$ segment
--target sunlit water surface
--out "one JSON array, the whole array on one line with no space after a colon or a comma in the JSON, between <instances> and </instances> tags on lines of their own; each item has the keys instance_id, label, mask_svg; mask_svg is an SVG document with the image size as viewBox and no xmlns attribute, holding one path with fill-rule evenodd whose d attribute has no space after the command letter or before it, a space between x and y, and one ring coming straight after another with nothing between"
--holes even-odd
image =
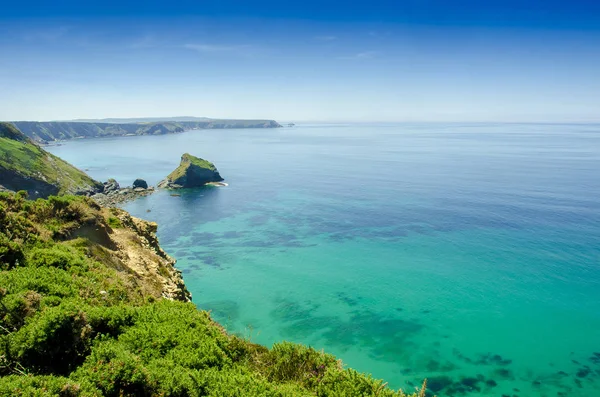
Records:
<instances>
[{"instance_id":1,"label":"sunlit water surface","mask_svg":"<svg viewBox=\"0 0 600 397\"><path fill-rule=\"evenodd\" d=\"M177 261L195 303L213 314L227 329L268 346L283 339L308 344L341 357L346 365L384 379L393 387L410 390L428 377L430 390L440 396L600 396L600 125L441 124L400 124L392 125L308 125L277 129L191 131L175 135L72 141L48 149L100 180L114 177L124 186L139 177L154 185L178 165L180 155L186 151L214 162L230 186L182 191L180 198L163 191L123 206L134 215L158 222L160 243Z\"/></svg>"}]
</instances>

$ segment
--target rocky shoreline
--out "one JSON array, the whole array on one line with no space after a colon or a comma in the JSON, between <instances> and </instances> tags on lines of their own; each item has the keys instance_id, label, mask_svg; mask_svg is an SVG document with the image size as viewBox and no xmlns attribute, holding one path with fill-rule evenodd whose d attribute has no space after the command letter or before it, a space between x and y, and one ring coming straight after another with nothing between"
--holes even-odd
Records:
<instances>
[{"instance_id":1,"label":"rocky shoreline","mask_svg":"<svg viewBox=\"0 0 600 397\"><path fill-rule=\"evenodd\" d=\"M113 179L110 179L104 183L104 188L101 193L97 193L91 196L98 204L104 207L114 207L120 204L137 199L138 198L150 195L156 191L153 186L148 186L144 180L136 179L131 187L121 188L117 181Z\"/></svg>"}]
</instances>

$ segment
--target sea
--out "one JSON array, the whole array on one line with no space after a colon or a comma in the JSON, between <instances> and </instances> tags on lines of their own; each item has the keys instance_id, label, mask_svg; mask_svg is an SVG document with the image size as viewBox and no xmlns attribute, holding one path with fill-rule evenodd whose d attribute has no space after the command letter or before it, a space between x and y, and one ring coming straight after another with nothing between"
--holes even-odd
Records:
<instances>
[{"instance_id":1,"label":"sea","mask_svg":"<svg viewBox=\"0 0 600 397\"><path fill-rule=\"evenodd\" d=\"M115 178L124 187L140 177L153 186L176 168L184 152L213 161L229 186L210 187L173 192L162 190L122 206L133 215L159 223L158 236L162 247L175 258L196 306L207 311L230 332L267 346L284 341L299 342L338 356L345 366L385 380L390 387L410 392L427 380L429 393L440 397L469 396L600 396L600 124L422 123L366 124L301 124L286 128L198 130L169 135L72 140L47 149L100 180Z\"/></svg>"}]
</instances>

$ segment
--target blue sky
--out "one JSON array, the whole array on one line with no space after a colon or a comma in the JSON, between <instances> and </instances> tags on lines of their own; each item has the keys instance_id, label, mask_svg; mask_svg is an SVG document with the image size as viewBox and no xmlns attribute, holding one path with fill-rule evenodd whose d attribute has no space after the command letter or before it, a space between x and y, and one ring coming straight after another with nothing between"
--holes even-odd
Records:
<instances>
[{"instance_id":1,"label":"blue sky","mask_svg":"<svg viewBox=\"0 0 600 397\"><path fill-rule=\"evenodd\" d=\"M0 90L0 120L53 120L57 119L188 115L239 118L272 118L284 121L512 121L579 122L600 121L600 2L569 1L467 1L413 0L405 1L335 2L326 0L297 2L211 2L193 1L97 2L24 2L3 7L0 17Z\"/></svg>"}]
</instances>

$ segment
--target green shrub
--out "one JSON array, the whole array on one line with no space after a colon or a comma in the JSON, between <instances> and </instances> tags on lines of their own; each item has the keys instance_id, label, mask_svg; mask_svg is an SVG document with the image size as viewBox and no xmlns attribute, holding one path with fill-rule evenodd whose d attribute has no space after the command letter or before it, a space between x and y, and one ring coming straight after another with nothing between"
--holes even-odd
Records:
<instances>
[{"instance_id":1,"label":"green shrub","mask_svg":"<svg viewBox=\"0 0 600 397\"><path fill-rule=\"evenodd\" d=\"M138 396L148 396L152 395L153 385L148 371L144 366L140 358L127 350L120 344L115 341L107 341L97 344L92 352L85 362L72 377L77 380L83 379L88 381L101 391L103 396L111 397L112 395L116 397L125 395Z\"/></svg>"},{"instance_id":2,"label":"green shrub","mask_svg":"<svg viewBox=\"0 0 600 397\"><path fill-rule=\"evenodd\" d=\"M7 270L20 265L24 263L25 257L21 244L15 241L11 241L4 233L0 233L0 270Z\"/></svg>"},{"instance_id":3,"label":"green shrub","mask_svg":"<svg viewBox=\"0 0 600 397\"><path fill-rule=\"evenodd\" d=\"M83 382L76 382L70 379L64 377L50 376L20 376L12 375L10 376L0 377L0 397L16 397L20 396L27 397L73 397L77 396L84 397L100 397L101 393L88 382L84 380Z\"/></svg>"},{"instance_id":4,"label":"green shrub","mask_svg":"<svg viewBox=\"0 0 600 397\"><path fill-rule=\"evenodd\" d=\"M317 351L313 348L287 342L275 344L270 351L262 357L263 362L262 369L266 376L270 381L281 382L287 382L291 381L298 382L310 388L315 387L320 381L327 370L338 366L336 359L332 356Z\"/></svg>"},{"instance_id":5,"label":"green shrub","mask_svg":"<svg viewBox=\"0 0 600 397\"><path fill-rule=\"evenodd\" d=\"M92 307L87 310L87 319L88 323L92 328L94 334L116 338L128 327L134 324L137 316L136 310L130 306L126 305L122 305L114 307Z\"/></svg>"},{"instance_id":6,"label":"green shrub","mask_svg":"<svg viewBox=\"0 0 600 397\"><path fill-rule=\"evenodd\" d=\"M33 321L29 321L18 331L11 335L9 341L10 345L9 358L14 359L26 368L38 374L47 374L66 375L78 366L88 352L91 340L91 328L87 323L85 314L73 305L62 305L56 307L48 308L36 316Z\"/></svg>"},{"instance_id":7,"label":"green shrub","mask_svg":"<svg viewBox=\"0 0 600 397\"><path fill-rule=\"evenodd\" d=\"M39 267L55 267L61 269L67 269L72 266L82 266L84 262L80 255L74 250L64 245L56 244L49 248L35 248L29 251L27 261L29 265Z\"/></svg>"},{"instance_id":8,"label":"green shrub","mask_svg":"<svg viewBox=\"0 0 600 397\"><path fill-rule=\"evenodd\" d=\"M121 219L119 219L115 217L109 217L107 220L108 225L112 228L122 228L123 226L120 220Z\"/></svg>"}]
</instances>

